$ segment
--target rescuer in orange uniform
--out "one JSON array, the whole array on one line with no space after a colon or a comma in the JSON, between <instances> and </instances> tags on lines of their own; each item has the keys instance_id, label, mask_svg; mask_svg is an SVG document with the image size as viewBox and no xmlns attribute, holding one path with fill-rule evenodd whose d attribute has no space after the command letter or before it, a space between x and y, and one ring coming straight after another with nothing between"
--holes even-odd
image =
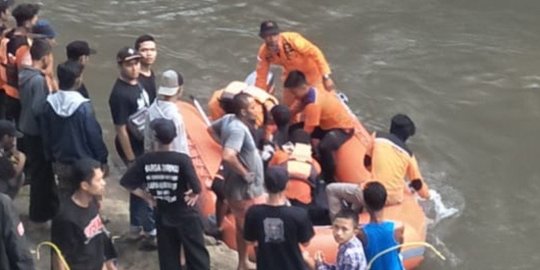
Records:
<instances>
[{"instance_id":1,"label":"rescuer in orange uniform","mask_svg":"<svg viewBox=\"0 0 540 270\"><path fill-rule=\"evenodd\" d=\"M402 202L406 184L405 180L409 181L409 187L415 190L422 198L429 199L429 189L427 184L423 180L415 157L412 152L406 144L407 139L415 134L415 124L407 115L397 114L392 118L391 122L390 133L378 132L373 146L372 159L371 163L374 180L383 184L387 191L388 196L386 203L388 205L398 204ZM358 208L363 204L362 187L356 184L346 183L335 183L327 186L328 201L331 215L335 215L340 209L342 200L350 202L354 208Z\"/></svg>"},{"instance_id":2,"label":"rescuer in orange uniform","mask_svg":"<svg viewBox=\"0 0 540 270\"><path fill-rule=\"evenodd\" d=\"M271 64L278 65L283 68L283 73L282 78L286 78L291 71L296 70L302 71L305 74L308 84L320 89L325 89L329 91L335 90L334 83L330 76L331 72L330 68L323 54L319 48L299 34L292 32L281 32L275 21L265 21L261 23L259 35L264 41L258 50L256 73L256 86L265 90L267 77ZM283 92L283 103L287 105L291 105L293 99L289 92Z\"/></svg>"},{"instance_id":3,"label":"rescuer in orange uniform","mask_svg":"<svg viewBox=\"0 0 540 270\"><path fill-rule=\"evenodd\" d=\"M319 159L322 167L322 174L325 181L330 182L334 182L335 169L334 152L354 135L354 119L334 93L323 91L319 91L307 84L304 74L299 71L295 70L290 72L284 84L285 89L291 93L295 99L293 114L294 116L295 111L302 112L304 117L303 126L304 130L314 139L320 140L317 147Z\"/></svg>"}]
</instances>

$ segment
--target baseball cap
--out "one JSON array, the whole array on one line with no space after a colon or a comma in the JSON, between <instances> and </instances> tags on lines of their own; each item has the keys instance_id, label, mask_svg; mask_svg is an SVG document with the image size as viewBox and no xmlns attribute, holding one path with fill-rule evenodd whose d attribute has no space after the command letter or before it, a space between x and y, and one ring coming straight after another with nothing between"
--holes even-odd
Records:
<instances>
[{"instance_id":1,"label":"baseball cap","mask_svg":"<svg viewBox=\"0 0 540 270\"><path fill-rule=\"evenodd\" d=\"M43 19L39 19L36 24L33 26L32 31L33 34L43 35L45 37L49 39L53 39L55 38L57 34L48 20Z\"/></svg>"},{"instance_id":2,"label":"baseball cap","mask_svg":"<svg viewBox=\"0 0 540 270\"><path fill-rule=\"evenodd\" d=\"M4 136L4 135L8 135L14 137L19 138L23 137L23 134L17 130L14 124L14 123L11 122L7 120L0 120L0 138Z\"/></svg>"},{"instance_id":3,"label":"baseball cap","mask_svg":"<svg viewBox=\"0 0 540 270\"><path fill-rule=\"evenodd\" d=\"M174 139L177 135L177 132L176 127L173 121L169 119L163 118L159 118L154 120L150 122L150 127L153 131L155 136L161 144L170 144Z\"/></svg>"},{"instance_id":4,"label":"baseball cap","mask_svg":"<svg viewBox=\"0 0 540 270\"><path fill-rule=\"evenodd\" d=\"M67 58L70 59L75 60L79 59L80 56L85 55L89 55L97 53L97 51L93 49L89 46L88 42L79 40L76 40L71 42L66 46L66 50Z\"/></svg>"},{"instance_id":5,"label":"baseball cap","mask_svg":"<svg viewBox=\"0 0 540 270\"><path fill-rule=\"evenodd\" d=\"M128 47L124 47L118 51L117 56L116 58L118 63L120 63L137 59L139 59L142 57L135 49Z\"/></svg>"},{"instance_id":6,"label":"baseball cap","mask_svg":"<svg viewBox=\"0 0 540 270\"><path fill-rule=\"evenodd\" d=\"M169 96L173 96L177 94L180 86L183 84L183 80L182 75L173 70L166 70L162 75L160 85L157 92L159 96L160 95Z\"/></svg>"},{"instance_id":7,"label":"baseball cap","mask_svg":"<svg viewBox=\"0 0 540 270\"><path fill-rule=\"evenodd\" d=\"M260 30L259 35L261 38L264 38L271 35L276 35L280 33L279 27L278 26L276 22L271 20L266 20L268 21L263 21L260 26Z\"/></svg>"},{"instance_id":8,"label":"baseball cap","mask_svg":"<svg viewBox=\"0 0 540 270\"><path fill-rule=\"evenodd\" d=\"M289 178L288 173L284 167L280 166L269 166L265 173L265 184L266 190L270 193L278 193L282 191L286 188Z\"/></svg>"}]
</instances>

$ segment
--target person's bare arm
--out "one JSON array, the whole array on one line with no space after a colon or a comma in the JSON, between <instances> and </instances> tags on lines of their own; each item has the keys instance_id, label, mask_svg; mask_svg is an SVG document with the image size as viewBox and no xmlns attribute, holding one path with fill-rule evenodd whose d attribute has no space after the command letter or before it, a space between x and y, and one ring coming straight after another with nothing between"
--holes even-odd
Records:
<instances>
[{"instance_id":1,"label":"person's bare arm","mask_svg":"<svg viewBox=\"0 0 540 270\"><path fill-rule=\"evenodd\" d=\"M131 190L131 193L141 198L147 202L151 207L155 207L156 206L156 202L152 195L145 191L140 188L135 188L137 189Z\"/></svg>"},{"instance_id":2,"label":"person's bare arm","mask_svg":"<svg viewBox=\"0 0 540 270\"><path fill-rule=\"evenodd\" d=\"M135 159L135 155L132 148L127 129L127 125L116 125L115 127L119 142L127 160L129 161L133 161Z\"/></svg>"},{"instance_id":3,"label":"person's bare arm","mask_svg":"<svg viewBox=\"0 0 540 270\"><path fill-rule=\"evenodd\" d=\"M56 253L53 253L52 260L52 269L55 270L67 270L61 260Z\"/></svg>"},{"instance_id":4,"label":"person's bare arm","mask_svg":"<svg viewBox=\"0 0 540 270\"><path fill-rule=\"evenodd\" d=\"M404 232L405 228L402 222L395 222L394 225L394 237L397 243L399 244L403 244L404 242ZM398 250L401 251L401 248Z\"/></svg>"}]
</instances>

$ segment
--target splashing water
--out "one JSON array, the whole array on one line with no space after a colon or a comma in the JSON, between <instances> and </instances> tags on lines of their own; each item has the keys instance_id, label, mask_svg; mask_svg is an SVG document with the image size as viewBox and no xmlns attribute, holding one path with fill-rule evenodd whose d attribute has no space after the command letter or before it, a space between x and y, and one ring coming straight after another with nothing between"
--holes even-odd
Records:
<instances>
[{"instance_id":1,"label":"splashing water","mask_svg":"<svg viewBox=\"0 0 540 270\"><path fill-rule=\"evenodd\" d=\"M430 188L429 192L430 196L430 200L433 202L435 209L436 216L435 217L435 223L452 216L458 213L458 209L453 207L446 207L443 202L441 196L436 190Z\"/></svg>"}]
</instances>

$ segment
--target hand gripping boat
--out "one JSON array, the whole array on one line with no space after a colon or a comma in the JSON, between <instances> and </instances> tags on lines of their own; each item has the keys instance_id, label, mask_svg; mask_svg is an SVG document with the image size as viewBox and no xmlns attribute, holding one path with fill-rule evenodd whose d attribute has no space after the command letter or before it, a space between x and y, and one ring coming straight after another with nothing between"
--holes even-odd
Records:
<instances>
[{"instance_id":1,"label":"hand gripping boat","mask_svg":"<svg viewBox=\"0 0 540 270\"><path fill-rule=\"evenodd\" d=\"M199 202L201 213L206 219L215 214L215 206L216 196L210 189L211 183L221 163L221 146L215 142L207 132L207 124L195 106L181 100L177 105L184 118L192 161L203 187ZM417 202L414 194L405 189L404 202L398 205L386 207L384 211L384 219L399 221L405 225L404 237L404 243L424 242L426 237L426 220L424 212ZM323 251L326 259L330 262L334 262L337 251L337 245L334 240L330 226L315 226L315 235L306 249L312 254L319 250ZM423 246L402 247L401 251L406 269L412 269L416 267L422 262L425 249ZM223 241L231 248L236 249L234 218L230 214L222 221ZM342 148L350 149L364 145L360 137L355 140L350 140ZM346 151L337 152L338 166L344 166L342 162L350 153ZM362 224L367 223L369 219L367 213L362 213L359 218ZM364 139L367 133L362 126L362 132ZM346 163L346 167L354 165ZM358 162L355 167L358 168Z\"/></svg>"}]
</instances>

